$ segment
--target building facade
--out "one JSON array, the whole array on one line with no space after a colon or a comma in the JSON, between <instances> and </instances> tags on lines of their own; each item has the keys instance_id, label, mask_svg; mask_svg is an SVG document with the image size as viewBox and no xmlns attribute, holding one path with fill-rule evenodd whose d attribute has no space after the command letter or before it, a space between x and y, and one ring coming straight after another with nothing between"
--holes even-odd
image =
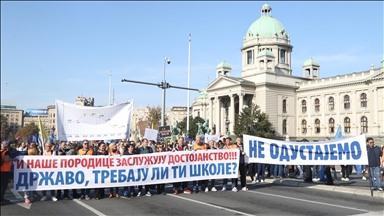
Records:
<instances>
[{"instance_id":1,"label":"building facade","mask_svg":"<svg viewBox=\"0 0 384 216\"><path fill-rule=\"evenodd\" d=\"M7 118L7 122L9 126L12 130L12 133L15 134L23 125L23 117L24 111L22 110L16 109L16 106L8 105L1 105L1 115L3 115Z\"/></svg>"},{"instance_id":2,"label":"building facade","mask_svg":"<svg viewBox=\"0 0 384 216\"><path fill-rule=\"evenodd\" d=\"M321 140L326 136L333 137L339 125L343 128L343 136L354 136L364 133L368 136L379 137L384 137L384 59L380 68L372 66L369 70L340 76L321 78L320 73L320 65L315 59L311 58L304 62L302 67L303 73L302 77L292 75L291 62L291 54L293 47L290 43L290 38L283 26L278 20L272 17L272 9L268 4L264 4L261 9L261 17L250 26L243 40L243 45L241 49L242 63L241 77L233 77L231 66L226 62L221 62L216 69L216 79L203 89L199 96L192 104L192 110L193 116L199 116L209 120L210 128L215 127L218 133L234 135L233 128L237 123L236 114L240 113L245 106L249 106L253 103L259 105L262 111L268 114L277 136L283 137L287 134L296 139L307 138L314 140Z\"/></svg>"}]
</instances>

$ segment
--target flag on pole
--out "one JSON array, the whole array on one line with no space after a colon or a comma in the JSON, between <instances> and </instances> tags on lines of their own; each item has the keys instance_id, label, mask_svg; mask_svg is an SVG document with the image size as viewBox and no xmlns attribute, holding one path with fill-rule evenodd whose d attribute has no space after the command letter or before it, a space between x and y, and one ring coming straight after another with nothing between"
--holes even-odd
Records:
<instances>
[{"instance_id":1,"label":"flag on pole","mask_svg":"<svg viewBox=\"0 0 384 216\"><path fill-rule=\"evenodd\" d=\"M336 133L334 137L334 141L335 140L343 139L343 137L341 125L339 125Z\"/></svg>"},{"instance_id":2,"label":"flag on pole","mask_svg":"<svg viewBox=\"0 0 384 216\"><path fill-rule=\"evenodd\" d=\"M47 133L41 121L40 116L38 116L38 120L39 132L39 144L44 152L45 149L43 148L45 147L45 143L49 140L48 137Z\"/></svg>"}]
</instances>

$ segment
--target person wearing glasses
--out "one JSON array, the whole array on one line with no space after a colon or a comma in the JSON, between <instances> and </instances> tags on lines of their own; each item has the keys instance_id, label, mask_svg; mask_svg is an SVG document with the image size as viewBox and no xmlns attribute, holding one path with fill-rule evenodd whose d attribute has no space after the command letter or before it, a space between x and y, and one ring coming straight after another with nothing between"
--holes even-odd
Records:
<instances>
[{"instance_id":1,"label":"person wearing glasses","mask_svg":"<svg viewBox=\"0 0 384 216\"><path fill-rule=\"evenodd\" d=\"M93 149L89 147L89 142L88 140L84 140L82 143L82 147L84 147L78 151L78 155L80 156L84 156L93 155ZM90 195L89 197L90 191L90 189L81 189L81 195L79 199L80 200L84 199L85 198L86 200L90 200Z\"/></svg>"},{"instance_id":2,"label":"person wearing glasses","mask_svg":"<svg viewBox=\"0 0 384 216\"><path fill-rule=\"evenodd\" d=\"M382 167L381 158L380 158L382 155L382 151L380 147L375 145L374 140L373 138L369 137L366 139L367 145L368 160L369 168L369 173L371 184L372 189L376 189L380 191L384 191L381 187L380 168ZM376 188L374 185L374 176L376 179Z\"/></svg>"}]
</instances>

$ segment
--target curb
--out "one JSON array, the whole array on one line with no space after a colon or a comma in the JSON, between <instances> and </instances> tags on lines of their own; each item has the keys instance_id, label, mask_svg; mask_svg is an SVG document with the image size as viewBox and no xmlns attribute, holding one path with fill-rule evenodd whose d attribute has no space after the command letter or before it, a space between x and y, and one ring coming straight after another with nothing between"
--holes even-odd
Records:
<instances>
[{"instance_id":1,"label":"curb","mask_svg":"<svg viewBox=\"0 0 384 216\"><path fill-rule=\"evenodd\" d=\"M264 182L265 183L275 184L287 186L302 187L306 187L306 188L322 190L331 191L342 193L345 193L363 196L371 196L371 192L368 187L368 189L355 188L346 186L336 185L330 185L311 183L306 183L301 181L297 181L280 179L265 179ZM373 197L377 197L384 198L384 192L380 192L376 190L374 191L373 192ZM250 179L247 175L247 180L251 180ZM258 185L262 184L264 183L258 183Z\"/></svg>"}]
</instances>

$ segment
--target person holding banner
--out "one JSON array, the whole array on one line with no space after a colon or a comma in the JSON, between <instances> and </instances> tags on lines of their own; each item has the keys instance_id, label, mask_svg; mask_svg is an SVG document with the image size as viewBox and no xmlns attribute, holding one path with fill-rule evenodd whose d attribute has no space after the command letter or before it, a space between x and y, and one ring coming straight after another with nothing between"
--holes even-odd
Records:
<instances>
[{"instance_id":1,"label":"person holding banner","mask_svg":"<svg viewBox=\"0 0 384 216\"><path fill-rule=\"evenodd\" d=\"M121 156L121 154L119 150L116 148L118 147L116 143L114 142L113 142L109 144L109 155L112 156ZM119 195L119 187L115 187L115 197L117 198L121 197ZM114 194L113 196L114 188L112 187L110 187L110 193L109 198L113 198ZM120 143L120 148L123 147L123 143L124 142L120 141L121 145Z\"/></svg>"},{"instance_id":2,"label":"person holding banner","mask_svg":"<svg viewBox=\"0 0 384 216\"><path fill-rule=\"evenodd\" d=\"M142 146L138 148L139 154L149 154L153 153L153 149L147 145L149 145L149 142L147 138L144 138L142 141ZM152 196L151 192L149 191L150 187L149 185L145 185L145 195L148 196ZM138 192L137 197L140 197L142 192L143 186L138 186Z\"/></svg>"},{"instance_id":3,"label":"person holding banner","mask_svg":"<svg viewBox=\"0 0 384 216\"><path fill-rule=\"evenodd\" d=\"M137 153L134 151L135 147L135 144L129 144L126 148L124 152L123 151L123 155L133 155ZM135 191L134 186L130 186L130 196L133 197L135 193ZM124 193L124 197L128 198L128 187L124 187L123 189Z\"/></svg>"},{"instance_id":4,"label":"person holding banner","mask_svg":"<svg viewBox=\"0 0 384 216\"><path fill-rule=\"evenodd\" d=\"M33 199L33 197L39 197L39 196L36 191L25 191L24 194L25 203L28 204L32 203ZM38 153L37 149L33 147L29 147L27 151L27 155L38 155ZM32 199L28 197L32 194Z\"/></svg>"},{"instance_id":5,"label":"person holding banner","mask_svg":"<svg viewBox=\"0 0 384 216\"><path fill-rule=\"evenodd\" d=\"M70 149L67 151L66 156L70 156L77 155L78 153L79 148L80 148L78 144L76 143L71 143L70 145ZM77 189L72 189L72 198L78 198L76 199L80 198L80 194L77 193ZM64 200L66 200L67 194L66 195L66 190L64 190Z\"/></svg>"},{"instance_id":6,"label":"person holding banner","mask_svg":"<svg viewBox=\"0 0 384 216\"><path fill-rule=\"evenodd\" d=\"M369 172L371 185L372 189L376 189L380 191L384 191L383 190L381 186L380 169L382 166L380 157L382 156L382 152L379 146L375 146L374 139L370 137L369 136L366 140L368 144L367 149L368 156ZM374 176L376 179L376 186L374 186Z\"/></svg>"},{"instance_id":7,"label":"person holding banner","mask_svg":"<svg viewBox=\"0 0 384 216\"><path fill-rule=\"evenodd\" d=\"M12 159L10 153L10 151L8 151L8 145L6 141L2 141L1 146L1 158L3 162L1 165L0 172L1 170L1 192L0 196L1 200L1 205L7 204L11 203L9 202L11 201L4 198L5 192L8 187L8 183L11 175L11 171L12 161L17 161L18 159L16 158Z\"/></svg>"},{"instance_id":8,"label":"person holding banner","mask_svg":"<svg viewBox=\"0 0 384 216\"><path fill-rule=\"evenodd\" d=\"M56 152L51 148L53 147L51 143L49 142L48 141L45 145L45 150L44 150L42 155L45 156L55 156L56 154ZM58 200L55 196L55 190L51 190L50 193L51 193L51 197L52 201L58 201ZM43 201L47 200L47 195L46 191L42 191L43 197L42 196L41 201ZM61 189L60 192L61 194Z\"/></svg>"},{"instance_id":9,"label":"person holding banner","mask_svg":"<svg viewBox=\"0 0 384 216\"><path fill-rule=\"evenodd\" d=\"M215 186L215 179L211 179L211 191L216 192L217 190ZM214 143L214 140L210 139L212 140L209 140L208 145L209 143L209 150L215 150L214 145L215 141ZM205 181L204 185L205 183L205 192L209 192L209 188L208 186L209 180L205 180L204 183Z\"/></svg>"},{"instance_id":10,"label":"person holding banner","mask_svg":"<svg viewBox=\"0 0 384 216\"><path fill-rule=\"evenodd\" d=\"M236 140L236 144L238 147L240 151L240 158L239 167L240 175L240 179L242 190L246 191L248 190L246 182L246 168L247 164L245 162L245 157L244 159L245 153L243 147L241 138L239 137L237 137Z\"/></svg>"},{"instance_id":11,"label":"person holding banner","mask_svg":"<svg viewBox=\"0 0 384 216\"><path fill-rule=\"evenodd\" d=\"M89 147L89 143L90 144L88 140L83 140L82 144L83 146L83 148L79 150L78 155L80 156L89 155L93 155L93 149ZM90 200L89 193L90 195L90 189L81 189L81 195L79 199L80 200L84 199L85 198L86 200Z\"/></svg>"},{"instance_id":12,"label":"person holding banner","mask_svg":"<svg viewBox=\"0 0 384 216\"><path fill-rule=\"evenodd\" d=\"M202 141L202 138L198 135L196 135L196 140L193 146L193 150L195 151L200 150L206 150L206 147ZM193 186L193 190L195 193L199 193L197 192L201 191L202 184L202 180L197 180L199 181L194 181L192 182ZM196 186L197 184L197 188Z\"/></svg>"},{"instance_id":13,"label":"person holding banner","mask_svg":"<svg viewBox=\"0 0 384 216\"><path fill-rule=\"evenodd\" d=\"M98 151L96 151L94 155L100 155L107 156L108 154L108 152L106 150L106 144L102 142L100 143L99 143L98 147ZM94 194L95 200L99 200L103 198L104 198L105 193L105 189L103 188L95 188L94 190Z\"/></svg>"},{"instance_id":14,"label":"person holding banner","mask_svg":"<svg viewBox=\"0 0 384 216\"><path fill-rule=\"evenodd\" d=\"M224 145L223 149L236 149L240 150L237 145L232 143L232 141L231 137L227 137L225 140L225 147ZM233 178L231 179L232 183L232 191L234 192L238 192L237 185L238 178ZM223 186L221 191L226 191L226 186L228 182L228 179L223 179Z\"/></svg>"},{"instance_id":15,"label":"person holding banner","mask_svg":"<svg viewBox=\"0 0 384 216\"><path fill-rule=\"evenodd\" d=\"M184 192L183 193L187 194L191 194L191 192L188 188L188 181L184 181L186 182L179 182L173 183L174 191L174 195L180 194L179 193L179 189ZM178 140L178 146L177 144L173 150L172 150L173 152L178 151L187 151L187 146L184 145L184 138L182 137L181 136Z\"/></svg>"},{"instance_id":16,"label":"person holding banner","mask_svg":"<svg viewBox=\"0 0 384 216\"><path fill-rule=\"evenodd\" d=\"M305 177L304 182L308 183L312 183L313 182L312 177L312 169L311 171L312 165L304 165L304 170L306 173L306 179ZM308 142L310 141L304 138L301 142Z\"/></svg>"}]
</instances>

